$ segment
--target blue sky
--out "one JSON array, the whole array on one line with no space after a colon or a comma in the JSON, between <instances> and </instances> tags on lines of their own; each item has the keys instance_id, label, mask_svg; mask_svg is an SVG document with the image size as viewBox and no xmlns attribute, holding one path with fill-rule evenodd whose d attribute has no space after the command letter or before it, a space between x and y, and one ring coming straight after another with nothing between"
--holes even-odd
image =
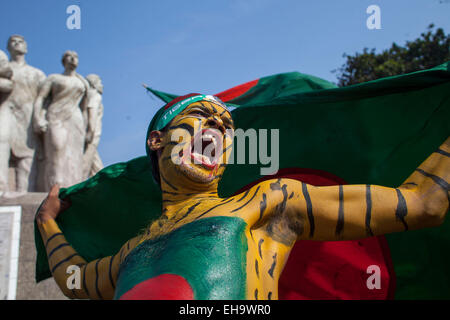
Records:
<instances>
[{"instance_id":1,"label":"blue sky","mask_svg":"<svg viewBox=\"0 0 450 320\"><path fill-rule=\"evenodd\" d=\"M344 64L343 52L352 54L366 47L383 50L395 42L402 45L407 41L415 39L432 23L450 33L450 0L323 0L319 1L287 0L194 0L190 1L118 0L47 0L35 1L15 0L2 3L0 14L0 49L6 52L6 42L10 34L22 34L28 42L27 62L48 74L62 72L61 56L67 49L78 51L80 63L77 71L83 75L96 72L102 78L105 88L103 97L105 109L102 138L98 149L105 165L128 160L145 154L145 136L148 123L161 103L147 95L141 84L145 83L159 90L180 94L195 92L214 94L238 84L276 73L298 71L336 82L336 75L330 72ZM66 8L73 3L81 7L81 30L68 30ZM366 8L373 3L381 8L381 30L368 30Z\"/></svg>"}]
</instances>

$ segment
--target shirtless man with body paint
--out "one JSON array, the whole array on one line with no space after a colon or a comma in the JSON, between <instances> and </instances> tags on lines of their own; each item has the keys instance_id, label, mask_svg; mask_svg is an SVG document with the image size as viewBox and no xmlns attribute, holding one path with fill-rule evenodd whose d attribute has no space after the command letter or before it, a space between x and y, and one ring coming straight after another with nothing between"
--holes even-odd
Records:
<instances>
[{"instance_id":1,"label":"shirtless man with body paint","mask_svg":"<svg viewBox=\"0 0 450 320\"><path fill-rule=\"evenodd\" d=\"M213 143L224 149L231 144L233 125L231 114L221 102L201 96L197 101L190 94L170 103L159 115L160 120L181 101L187 105L170 120L150 127L147 142L155 177L162 189L162 216L152 223L145 232L126 242L116 255L87 262L68 244L54 219L63 211L67 203L58 199L58 186L53 187L36 218L46 248L51 271L62 291L70 298L111 299L278 299L278 281L291 250L297 240L349 240L441 225L449 208L450 154L450 137L432 154L397 189L373 185L344 185L317 187L291 179L274 179L261 182L242 193L228 198L220 198L216 191L229 154L225 151L208 160L194 151L194 144L201 138L204 148ZM81 269L81 289L68 289L66 283L69 276L66 272L68 265L79 265ZM173 141L177 130L187 131L192 139ZM173 162L174 147L181 160L179 164Z\"/></svg>"}]
</instances>

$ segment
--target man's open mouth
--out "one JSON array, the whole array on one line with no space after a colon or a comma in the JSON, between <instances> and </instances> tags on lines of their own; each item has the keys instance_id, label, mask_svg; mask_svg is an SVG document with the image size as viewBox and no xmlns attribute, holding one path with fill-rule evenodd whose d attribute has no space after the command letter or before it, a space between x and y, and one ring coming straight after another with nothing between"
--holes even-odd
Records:
<instances>
[{"instance_id":1,"label":"man's open mouth","mask_svg":"<svg viewBox=\"0 0 450 320\"><path fill-rule=\"evenodd\" d=\"M223 137L219 130L213 129L204 129L200 131L192 138L190 146L183 151L190 159L194 164L198 164L202 166L207 169L211 170L217 167L219 158L222 153L222 149L223 143L222 141Z\"/></svg>"}]
</instances>

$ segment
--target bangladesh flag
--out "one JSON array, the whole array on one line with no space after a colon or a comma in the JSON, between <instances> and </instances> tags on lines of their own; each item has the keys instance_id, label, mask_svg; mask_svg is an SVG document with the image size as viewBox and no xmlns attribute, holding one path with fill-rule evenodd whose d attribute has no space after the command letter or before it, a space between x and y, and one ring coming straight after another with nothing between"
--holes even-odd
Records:
<instances>
[{"instance_id":1,"label":"bangladesh flag","mask_svg":"<svg viewBox=\"0 0 450 320\"><path fill-rule=\"evenodd\" d=\"M262 164L229 164L219 186L219 194L224 197L240 192L265 179L288 177L316 185L351 184L374 184L397 188L450 134L450 62L428 70L378 80L342 88L319 78L295 72L264 77L216 94L223 101L234 108L232 112L236 128L249 129L279 129L279 169L276 175L261 176L260 169L267 166ZM440 227L351 241L298 241L293 249L279 283L279 299L450 299L450 224L448 220ZM60 197L70 196L73 205L56 220L70 243L88 261L115 254L123 244L161 215L161 193L151 176L151 164L145 156L125 162L111 165L83 183L61 190ZM37 251L36 280L39 281L51 276L40 234L35 227L35 236ZM178 96L147 88L166 103ZM379 271L381 283L373 288L370 276ZM143 131L143 151L145 137Z\"/></svg>"}]
</instances>

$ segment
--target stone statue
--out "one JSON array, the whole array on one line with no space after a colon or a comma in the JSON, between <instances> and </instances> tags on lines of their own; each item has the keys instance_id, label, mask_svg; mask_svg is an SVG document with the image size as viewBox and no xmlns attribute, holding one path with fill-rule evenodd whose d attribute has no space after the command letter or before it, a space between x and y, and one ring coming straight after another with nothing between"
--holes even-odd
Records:
<instances>
[{"instance_id":1,"label":"stone statue","mask_svg":"<svg viewBox=\"0 0 450 320\"><path fill-rule=\"evenodd\" d=\"M10 148L9 141L11 118L10 106L7 104L9 96L13 89L12 70L9 65L8 58L4 52L0 50L0 197L8 188L8 171Z\"/></svg>"},{"instance_id":2,"label":"stone statue","mask_svg":"<svg viewBox=\"0 0 450 320\"><path fill-rule=\"evenodd\" d=\"M62 63L65 69L63 74L51 74L42 85L35 103L35 116L34 123L36 132L43 135L45 155L45 178L44 185L47 190L54 184L66 187L80 182L84 179L83 172L83 156L85 143L86 129L83 114L89 85L85 79L75 71L78 65L78 54L73 51L66 51L62 58ZM50 101L48 107L44 108L44 102L48 97Z\"/></svg>"},{"instance_id":3,"label":"stone statue","mask_svg":"<svg viewBox=\"0 0 450 320\"><path fill-rule=\"evenodd\" d=\"M89 84L86 107L87 109L87 122L86 145L83 163L83 174L85 178L95 175L100 170L103 168L103 164L98 153L97 147L99 143L102 130L103 105L102 103L103 85L99 76L95 74L91 74L85 77Z\"/></svg>"},{"instance_id":4,"label":"stone statue","mask_svg":"<svg viewBox=\"0 0 450 320\"><path fill-rule=\"evenodd\" d=\"M12 70L12 80L14 84L13 90L8 99L8 103L10 110L9 120L2 120L2 125L8 125L10 152L1 152L0 157L8 159L1 159L2 162L13 160L16 174L16 191L22 192L31 191L36 191L37 168L35 159L36 157L36 150L39 146L39 142L38 138L34 133L32 127L33 105L40 87L45 79L45 75L42 71L27 64L25 60L25 55L27 52L27 44L24 38L19 35L12 35L8 41L8 50L10 54L10 61L9 65ZM0 174L2 180L6 173L5 170L3 164Z\"/></svg>"},{"instance_id":5,"label":"stone statue","mask_svg":"<svg viewBox=\"0 0 450 320\"><path fill-rule=\"evenodd\" d=\"M260 182L240 194L225 198L219 197L217 188L230 154L224 151L232 142L234 126L230 111L218 100L202 95L189 95L176 99L158 112L159 116L151 125L147 142L150 158L154 166L153 174L162 191L162 215L142 232L125 243L116 254L88 262L68 243L55 219L70 203L65 200L58 200L58 186L53 187L35 219L47 249L50 270L61 289L69 298L85 299L278 299L278 282L290 253L297 240L350 240L441 225L448 211L448 182L450 178L450 137L415 170L401 186L394 188L371 185L341 185L318 187L296 180L285 178L271 179ZM72 277L67 271L73 264L79 267L79 287L72 288L67 285ZM178 130L185 131L185 136L178 134ZM196 151L196 142L203 148ZM366 218L369 213L370 219L368 227ZM174 155L181 161L172 161ZM182 136L183 141L173 139Z\"/></svg>"},{"instance_id":6,"label":"stone statue","mask_svg":"<svg viewBox=\"0 0 450 320\"><path fill-rule=\"evenodd\" d=\"M13 87L13 83L11 79L12 77L12 70L9 64L7 55L1 50L0 51L0 93L9 93L12 91Z\"/></svg>"}]
</instances>

